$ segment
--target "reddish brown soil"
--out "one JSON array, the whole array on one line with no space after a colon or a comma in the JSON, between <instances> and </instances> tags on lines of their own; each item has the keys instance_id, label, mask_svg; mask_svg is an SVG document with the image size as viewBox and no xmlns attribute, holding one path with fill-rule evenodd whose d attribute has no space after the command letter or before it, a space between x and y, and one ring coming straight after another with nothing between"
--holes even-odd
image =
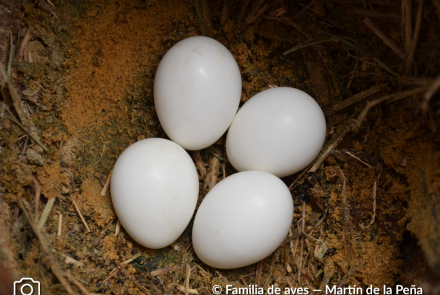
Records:
<instances>
[{"instance_id":1,"label":"reddish brown soil","mask_svg":"<svg viewBox=\"0 0 440 295\"><path fill-rule=\"evenodd\" d=\"M22 106L29 111L44 144L51 150L48 154L31 139L26 147L27 152L21 157L25 139L23 131L7 118L3 118L0 132L2 150L0 214L0 261L10 269L14 279L27 276L40 280L45 294L65 294L64 289L46 266L45 257L25 217L15 203L22 197L33 207L35 190L32 175L37 178L42 190L41 214L48 199L57 198L43 229L43 235L63 270L71 273L91 293L120 294L140 294L139 284L153 293L178 294L176 286L184 284L186 263L192 267L190 286L201 294L210 294L212 286L231 284L238 287L250 284L320 288L326 285L361 286L392 286L396 284L420 284L430 294L437 292L435 281L440 265L440 140L434 129L439 127L438 95L432 98L430 118L425 118L420 111L420 95L372 108L359 129L348 132L333 152L314 174L302 179L294 189L295 211L292 234L300 233L297 223L305 214L305 237L287 242L262 262L262 272L256 272L258 264L235 270L216 270L201 263L191 249L191 225L173 245L161 250L146 249L133 241L123 229L115 236L117 224L109 192L103 197L100 193L116 159L125 148L139 139L166 136L160 127L153 105L153 89L154 73L163 54L179 40L200 34L193 1L121 1L92 1L45 4L43 8L27 2L20 16L22 20L32 26L32 35L23 60L14 64L13 79L25 98ZM388 84L368 100L429 83L439 65L439 37L438 20L432 2L426 5L416 58L418 75L424 78L414 82L403 75L393 76L371 58L378 58L398 73L402 60L369 29L353 11L363 6L355 4L330 4L318 0L308 11L301 4L268 3L268 9L256 18L251 6L240 20L243 4L230 1L232 10L223 12L223 1L211 1L215 37L229 48L236 59L243 76L242 103L270 85L296 87L314 96L327 114L328 127L327 144L333 141L340 130L351 123L350 117L361 110L366 99L338 112L332 112L332 106L373 86ZM283 55L285 51L304 42L326 38L322 31L355 39L364 52L357 52L336 39ZM400 24L374 19L375 23L401 48L406 48ZM223 137L215 146L200 152L201 159L207 167L213 156L225 157ZM412 275L412 260L405 249L419 243L420 271ZM400 15L401 7L397 2L392 6L371 4L378 11ZM105 280L117 265L135 255L141 255L122 271ZM91 231L87 231L73 206L72 199L76 201ZM210 174L223 178L222 165L206 168ZM167 267L171 270L153 278L149 272ZM321 258L316 257L324 242L328 249ZM57 236L60 213L63 217L61 237ZM229 175L236 172L226 161L225 174ZM201 201L206 194L201 177ZM299 175L284 179L288 185ZM24 35L24 25L19 37Z\"/></svg>"}]
</instances>

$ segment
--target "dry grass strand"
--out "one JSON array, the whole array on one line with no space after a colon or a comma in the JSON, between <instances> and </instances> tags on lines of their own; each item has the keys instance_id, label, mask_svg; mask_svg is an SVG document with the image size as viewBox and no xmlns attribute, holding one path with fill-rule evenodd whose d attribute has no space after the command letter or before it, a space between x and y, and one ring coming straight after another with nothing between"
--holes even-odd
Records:
<instances>
[{"instance_id":1,"label":"dry grass strand","mask_svg":"<svg viewBox=\"0 0 440 295\"><path fill-rule=\"evenodd\" d=\"M419 0L419 5L417 14L416 25L414 31L414 35L411 44L410 50L406 60L405 74L408 75L411 69L413 62L413 60L418 42L419 37L420 33L422 19L423 7L423 0Z\"/></svg>"},{"instance_id":2,"label":"dry grass strand","mask_svg":"<svg viewBox=\"0 0 440 295\"><path fill-rule=\"evenodd\" d=\"M426 117L429 107L429 102L432 97L440 88L440 76L438 76L429 86L424 95L421 103L421 107L422 111Z\"/></svg>"},{"instance_id":3,"label":"dry grass strand","mask_svg":"<svg viewBox=\"0 0 440 295\"><path fill-rule=\"evenodd\" d=\"M35 176L32 176L32 178L35 188L35 195L34 204L35 214L34 212L35 222L39 221L38 220L39 210L40 199L41 191L41 186Z\"/></svg>"},{"instance_id":4,"label":"dry grass strand","mask_svg":"<svg viewBox=\"0 0 440 295\"><path fill-rule=\"evenodd\" d=\"M49 267L60 282L69 294L76 294L68 283L64 278L64 274L53 257L51 252L47 246L46 242L41 233L36 223L34 222L30 212L28 209L29 205L25 200L19 198L18 203L20 207L23 211L33 231L40 243L41 248L46 255L48 259L46 260Z\"/></svg>"},{"instance_id":5,"label":"dry grass strand","mask_svg":"<svg viewBox=\"0 0 440 295\"><path fill-rule=\"evenodd\" d=\"M88 232L92 232L91 231L89 227L80 210L76 202L73 197L74 196L71 196L71 200L81 220L85 226Z\"/></svg>"},{"instance_id":6,"label":"dry grass strand","mask_svg":"<svg viewBox=\"0 0 440 295\"><path fill-rule=\"evenodd\" d=\"M47 203L39 220L38 225L39 230L41 231L44 226L45 223L47 219L49 214L52 209L56 198L51 198L53 199L49 199Z\"/></svg>"},{"instance_id":7,"label":"dry grass strand","mask_svg":"<svg viewBox=\"0 0 440 295\"><path fill-rule=\"evenodd\" d=\"M86 288L72 275L68 272L66 274L69 280L73 283L86 295L90 295L90 294Z\"/></svg>"},{"instance_id":8,"label":"dry grass strand","mask_svg":"<svg viewBox=\"0 0 440 295\"><path fill-rule=\"evenodd\" d=\"M398 47L396 43L387 37L374 23L369 17L365 17L364 22L376 35L398 55L403 59L405 60L406 56L404 52Z\"/></svg>"},{"instance_id":9,"label":"dry grass strand","mask_svg":"<svg viewBox=\"0 0 440 295\"><path fill-rule=\"evenodd\" d=\"M113 169L112 169L109 174L106 181L104 186L101 192L101 196L105 196L111 181L111 177Z\"/></svg>"}]
</instances>

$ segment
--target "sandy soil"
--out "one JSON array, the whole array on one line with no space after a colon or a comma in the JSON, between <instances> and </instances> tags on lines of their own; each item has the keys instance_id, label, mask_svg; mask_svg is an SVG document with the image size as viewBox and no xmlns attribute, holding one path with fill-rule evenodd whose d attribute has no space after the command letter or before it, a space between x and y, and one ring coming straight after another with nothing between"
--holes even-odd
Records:
<instances>
[{"instance_id":1,"label":"sandy soil","mask_svg":"<svg viewBox=\"0 0 440 295\"><path fill-rule=\"evenodd\" d=\"M325 112L328 125L325 149L346 127L350 129L319 168L296 183L292 195L296 204L291 241L287 241L262 262L236 270L216 270L199 261L191 247L191 225L172 246L159 250L146 249L132 240L122 228L116 237L117 218L111 204L110 191L101 197L101 191L117 157L129 145L143 138L166 137L155 114L153 99L154 74L162 56L179 40L201 34L193 1L54 1L54 7L42 0L40 5L26 2L19 16L22 26L18 36L23 40L28 25L33 28L22 58L13 63L13 82L23 99L21 106L34 125L34 131L50 152L46 152L8 117L3 118L0 127L2 161L1 166L0 227L0 261L9 269L14 279L27 276L40 280L44 294L65 294L65 290L47 266L49 262L17 202L24 198L34 209L36 180L41 187L40 217L50 199L57 198L41 232L57 262L91 293L116 294L178 294L177 286L184 285L187 263L191 268L190 287L202 294L210 294L214 284L242 287L250 284L319 288L326 285L363 286L423 285L427 294L436 294L440 265L440 140L436 133L439 125L438 94L431 99L429 114L425 117L420 109L420 101L438 72L440 25L432 2L424 5L421 31L415 58L417 66L409 75L401 74L402 58L394 52L362 22L364 16L354 13L363 5L316 2L305 10L307 5L257 1L249 6L233 1L210 1L215 38L229 48L239 64L243 80L242 103L271 85L296 87L314 96ZM200 151L199 171L207 169L212 181L236 172L228 162L217 158L225 159L224 136L213 147ZM409 50L400 24L389 15L401 15L401 3L395 2L381 5L372 3L369 8L390 14L384 19L372 19L405 53ZM358 128L352 127L365 102L417 87L425 87L419 94L373 107ZM342 102L374 86L379 90L347 107L335 109ZM283 55L285 51L301 43L326 39L330 40ZM108 278L117 264L137 256L134 260ZM201 175L199 204L208 190ZM72 201L76 202L89 228L89 233L77 213ZM419 253L417 272L411 266L416 264L411 253ZM60 213L63 217L61 236L57 236ZM341 40L353 42L361 49L355 50ZM283 179L289 186L299 174ZM412 18L416 19L417 5L413 3ZM302 215L305 219L304 228L300 229ZM382 61L390 71L381 66Z\"/></svg>"}]
</instances>

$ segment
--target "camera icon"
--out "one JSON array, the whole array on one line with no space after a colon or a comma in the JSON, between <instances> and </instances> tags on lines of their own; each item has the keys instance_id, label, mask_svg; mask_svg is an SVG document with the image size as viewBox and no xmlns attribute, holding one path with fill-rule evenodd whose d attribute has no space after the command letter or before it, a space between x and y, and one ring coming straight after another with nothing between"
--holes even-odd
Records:
<instances>
[{"instance_id":1,"label":"camera icon","mask_svg":"<svg viewBox=\"0 0 440 295\"><path fill-rule=\"evenodd\" d=\"M15 281L14 284L14 291L13 295L40 295L40 283L39 281L35 281L31 278L23 278L19 281Z\"/></svg>"}]
</instances>

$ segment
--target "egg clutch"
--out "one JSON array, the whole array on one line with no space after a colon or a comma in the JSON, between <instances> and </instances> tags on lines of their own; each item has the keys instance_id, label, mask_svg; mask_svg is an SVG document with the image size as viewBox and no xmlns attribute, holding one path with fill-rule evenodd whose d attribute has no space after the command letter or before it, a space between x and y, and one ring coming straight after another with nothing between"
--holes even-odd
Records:
<instances>
[{"instance_id":1,"label":"egg clutch","mask_svg":"<svg viewBox=\"0 0 440 295\"><path fill-rule=\"evenodd\" d=\"M324 142L326 131L326 123L322 110L313 98L298 89L282 87L265 90L252 97L238 110L242 89L241 75L236 61L227 48L214 39L198 36L185 39L176 44L165 54L158 67L154 83L154 101L160 123L171 140L156 138L145 139L128 146L116 161L111 178L111 194L114 207L120 222L131 237L145 247L156 249L168 246L180 236L188 225L194 213L199 193L199 178L194 163L186 150L200 150L213 144L228 130L226 142L226 153L231 164L239 172L227 177L212 188L202 201L195 217L192 232L192 242L196 254L204 263L217 268L228 269L246 266L257 262L271 254L284 240L291 226L293 217L293 203L289 188L278 178L290 175L306 167L318 154Z\"/></svg>"}]
</instances>

